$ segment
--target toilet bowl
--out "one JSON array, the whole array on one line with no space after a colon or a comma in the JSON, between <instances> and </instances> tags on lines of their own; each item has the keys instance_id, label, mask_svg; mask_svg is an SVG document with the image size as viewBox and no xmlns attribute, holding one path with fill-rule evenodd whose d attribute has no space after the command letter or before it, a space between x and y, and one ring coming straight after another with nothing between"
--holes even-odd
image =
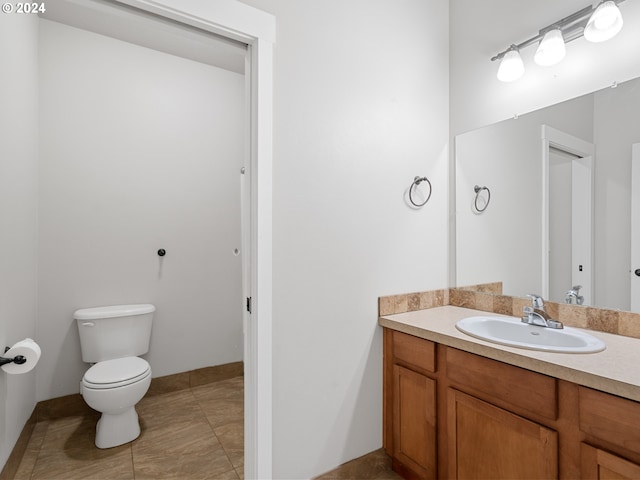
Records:
<instances>
[{"instance_id":1,"label":"toilet bowl","mask_svg":"<svg viewBox=\"0 0 640 480\"><path fill-rule=\"evenodd\" d=\"M148 390L151 380L151 369L148 363L144 359L137 357L125 357L125 358L103 361L92 366L84 375L81 384L81 394L88 405L102 414L96 428L96 434L95 443L98 448L109 448L129 442L138 437L140 433L140 428L135 405L141 400Z\"/></svg>"},{"instance_id":2,"label":"toilet bowl","mask_svg":"<svg viewBox=\"0 0 640 480\"><path fill-rule=\"evenodd\" d=\"M83 361L93 364L85 373L80 383L80 392L87 404L102 414L96 426L95 444L99 448L110 448L132 441L140 435L141 430L135 406L143 397L149 389L152 375L150 364L144 359L137 356L148 352L150 340L152 320L155 307L149 304L100 307L77 310L74 315L78 325Z\"/></svg>"}]
</instances>

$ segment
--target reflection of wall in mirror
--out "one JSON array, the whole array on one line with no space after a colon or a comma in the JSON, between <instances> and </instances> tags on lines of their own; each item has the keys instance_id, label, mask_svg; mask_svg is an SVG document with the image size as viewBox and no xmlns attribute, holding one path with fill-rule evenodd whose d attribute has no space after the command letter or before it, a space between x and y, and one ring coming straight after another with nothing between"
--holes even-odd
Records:
<instances>
[{"instance_id":1,"label":"reflection of wall in mirror","mask_svg":"<svg viewBox=\"0 0 640 480\"><path fill-rule=\"evenodd\" d=\"M567 56L557 65L548 68L537 65L532 60L537 45L528 46L521 52L526 68L525 76L518 81L506 84L496 79L497 64L488 59L500 49L508 47L511 42L518 43L536 34L538 29L550 23L586 6L589 2L582 0L538 0L530 2L515 2L511 0L450 0L450 19L452 27L450 32L451 118L452 135L456 135L510 118L515 114L521 115L604 88L615 81L621 83L640 76L640 62L637 57L640 46L640 1L623 1L620 6L625 25L620 33L608 41L595 44L580 38L567 44Z\"/></svg>"},{"instance_id":2,"label":"reflection of wall in mirror","mask_svg":"<svg viewBox=\"0 0 640 480\"><path fill-rule=\"evenodd\" d=\"M594 141L596 145L595 190L595 288L597 305L625 310L630 310L630 266L631 164L631 145L640 141L640 78L620 85L615 88L608 88L596 93L594 101Z\"/></svg>"},{"instance_id":3,"label":"reflection of wall in mirror","mask_svg":"<svg viewBox=\"0 0 640 480\"><path fill-rule=\"evenodd\" d=\"M460 135L456 139L456 226L457 286L503 280L505 294L520 295L539 291L541 283L540 267L541 257L541 156L540 125L546 124L595 144L595 273L594 304L603 307L629 310L630 188L631 143L640 142L640 79L562 103L539 111ZM491 207L482 215L474 215L469 208L475 184L485 184L493 190Z\"/></svg>"},{"instance_id":4,"label":"reflection of wall in mirror","mask_svg":"<svg viewBox=\"0 0 640 480\"><path fill-rule=\"evenodd\" d=\"M547 111L536 112L460 135L456 139L456 176L457 284L461 286L502 280L505 294L518 295L541 292L542 190L541 125L546 123L580 138L590 139L592 134L592 99L583 97L552 107ZM492 192L492 203L483 215L475 215L469 207L475 184L488 185Z\"/></svg>"}]
</instances>

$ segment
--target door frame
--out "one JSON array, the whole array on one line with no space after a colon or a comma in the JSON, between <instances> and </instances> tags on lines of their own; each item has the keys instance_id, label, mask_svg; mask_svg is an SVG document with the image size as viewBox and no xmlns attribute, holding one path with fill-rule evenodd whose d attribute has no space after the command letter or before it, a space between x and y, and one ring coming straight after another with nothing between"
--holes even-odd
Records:
<instances>
[{"instance_id":1,"label":"door frame","mask_svg":"<svg viewBox=\"0 0 640 480\"><path fill-rule=\"evenodd\" d=\"M249 232L243 232L243 246L248 244L249 250L244 249L244 256L249 256L249 261L243 263L243 296L251 299L251 312L244 312L244 372L245 398L244 445L245 479L272 478L272 233L272 175L273 47L276 29L275 16L234 0L217 0L213 3L199 0L114 0L117 2L238 41L248 44L246 81L247 89L249 134L247 138L246 180L249 186L247 190Z\"/></svg>"},{"instance_id":2,"label":"door frame","mask_svg":"<svg viewBox=\"0 0 640 480\"><path fill-rule=\"evenodd\" d=\"M595 148L593 144L549 126L541 125L542 151L542 272L542 287L541 295L545 298L549 298L549 262L550 240L549 232L550 208L549 196L550 182L550 148L553 147L580 157L576 161L588 171L587 175L582 175L586 180L587 185L585 189L589 198L582 207L581 216L581 221L586 223L585 227L589 234L586 239L586 249L589 253L580 262L589 274L585 276L587 280L581 280L586 303L594 304L594 241L593 237L594 211L594 176L593 172ZM572 259L572 268L575 272L577 266ZM572 282L576 276L572 271Z\"/></svg>"},{"instance_id":3,"label":"door frame","mask_svg":"<svg viewBox=\"0 0 640 480\"><path fill-rule=\"evenodd\" d=\"M635 207L640 203L640 189L634 189L634 185L640 184L640 143L635 143L631 145L632 151L631 172L632 176L631 185L631 217L630 221L631 227L631 245L630 260L631 262L629 270L630 280L630 311L640 314L640 297L634 293L640 280L635 274L635 270L640 264L640 252L632 247L640 242L640 220L638 220L640 214Z\"/></svg>"}]
</instances>

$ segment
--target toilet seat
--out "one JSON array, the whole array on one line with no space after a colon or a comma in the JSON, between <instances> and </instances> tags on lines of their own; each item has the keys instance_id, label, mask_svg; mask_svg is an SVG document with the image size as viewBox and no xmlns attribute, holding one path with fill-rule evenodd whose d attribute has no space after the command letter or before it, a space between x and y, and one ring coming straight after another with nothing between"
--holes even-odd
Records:
<instances>
[{"instance_id":1,"label":"toilet seat","mask_svg":"<svg viewBox=\"0 0 640 480\"><path fill-rule=\"evenodd\" d=\"M145 360L139 357L126 357L122 358L98 362L85 372L82 382L85 387L93 389L110 389L124 386L141 381L150 375L151 371L149 363Z\"/></svg>"}]
</instances>

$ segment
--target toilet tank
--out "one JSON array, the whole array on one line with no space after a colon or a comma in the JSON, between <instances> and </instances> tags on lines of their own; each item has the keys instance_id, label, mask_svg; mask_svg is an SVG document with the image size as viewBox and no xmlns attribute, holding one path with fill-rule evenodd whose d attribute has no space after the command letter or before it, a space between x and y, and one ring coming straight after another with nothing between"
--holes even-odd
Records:
<instances>
[{"instance_id":1,"label":"toilet tank","mask_svg":"<svg viewBox=\"0 0 640 480\"><path fill-rule=\"evenodd\" d=\"M134 305L125 305L96 307L77 310L74 314L79 331L83 362L92 363L130 356L139 356L148 352L150 340L153 315L155 311L155 306L150 304L138 304Z\"/></svg>"}]
</instances>

